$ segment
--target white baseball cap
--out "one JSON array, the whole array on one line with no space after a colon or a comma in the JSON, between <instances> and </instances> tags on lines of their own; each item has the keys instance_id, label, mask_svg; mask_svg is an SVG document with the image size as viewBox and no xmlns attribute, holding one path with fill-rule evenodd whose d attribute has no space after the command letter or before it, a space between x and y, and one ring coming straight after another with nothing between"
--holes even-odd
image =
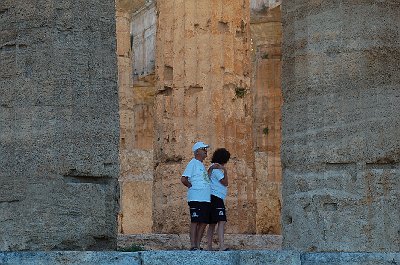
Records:
<instances>
[{"instance_id":1,"label":"white baseball cap","mask_svg":"<svg viewBox=\"0 0 400 265\"><path fill-rule=\"evenodd\" d=\"M203 142L197 142L193 145L192 150L194 152L198 149L203 148L207 148L210 146L208 145Z\"/></svg>"}]
</instances>

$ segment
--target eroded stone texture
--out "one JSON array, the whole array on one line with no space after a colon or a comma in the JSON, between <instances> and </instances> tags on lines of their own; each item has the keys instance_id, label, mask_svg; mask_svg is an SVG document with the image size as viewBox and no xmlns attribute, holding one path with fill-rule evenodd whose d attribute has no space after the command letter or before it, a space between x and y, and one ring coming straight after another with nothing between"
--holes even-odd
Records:
<instances>
[{"instance_id":1,"label":"eroded stone texture","mask_svg":"<svg viewBox=\"0 0 400 265\"><path fill-rule=\"evenodd\" d=\"M157 25L156 58L157 94L155 106L155 177L153 193L154 207L153 216L155 232L172 233L187 232L189 219L186 198L186 189L180 182L181 175L186 165L193 156L191 148L195 141L203 140L211 145L209 157L217 147L225 147L233 154L228 165L230 183L227 204L229 219L228 232L255 233L255 196L254 157L252 135L252 102L249 91L250 85L250 74L249 3L245 1L189 1L157 1L158 21Z\"/></svg>"},{"instance_id":2,"label":"eroded stone texture","mask_svg":"<svg viewBox=\"0 0 400 265\"><path fill-rule=\"evenodd\" d=\"M155 1L147 1L149 2L138 11L132 15L131 28L131 33L133 52L134 56L133 60L134 76L135 80L140 79L146 76L150 75L154 75L155 63L155 48L156 26L156 21L157 17L156 14Z\"/></svg>"},{"instance_id":3,"label":"eroded stone texture","mask_svg":"<svg viewBox=\"0 0 400 265\"><path fill-rule=\"evenodd\" d=\"M121 128L120 150L121 172L119 180L121 184L121 208L119 216L119 233L150 233L152 226L152 193L153 171L153 110L155 90L154 79L154 50L155 28L155 8L153 2L139 9L133 16L125 10L117 12L117 25L119 80ZM134 50L130 49L133 42Z\"/></svg>"},{"instance_id":4,"label":"eroded stone texture","mask_svg":"<svg viewBox=\"0 0 400 265\"><path fill-rule=\"evenodd\" d=\"M268 9L273 9L281 4L281 0L250 0L250 5L251 11L262 12L268 11Z\"/></svg>"},{"instance_id":5,"label":"eroded stone texture","mask_svg":"<svg viewBox=\"0 0 400 265\"><path fill-rule=\"evenodd\" d=\"M275 8L258 10L253 8L251 15L251 35L253 50L253 73L252 90L254 114L253 132L255 151L255 170L257 183L256 188L256 200L257 204L256 225L256 229L257 233L261 233L280 234L281 230L280 214L281 210L281 165L280 156L281 134L281 107L282 103L281 84L281 17L280 6L273 7Z\"/></svg>"},{"instance_id":6,"label":"eroded stone texture","mask_svg":"<svg viewBox=\"0 0 400 265\"><path fill-rule=\"evenodd\" d=\"M0 2L0 184L0 250L112 249L116 247L118 196L118 141L119 135L117 73L115 50L115 12L114 1L15 1L5 0Z\"/></svg>"},{"instance_id":7,"label":"eroded stone texture","mask_svg":"<svg viewBox=\"0 0 400 265\"><path fill-rule=\"evenodd\" d=\"M283 177L283 247L316 251L400 251L400 210L399 206L400 190L400 118L399 114L400 98L400 77L399 73L400 57L399 41L400 5L399 1L284 1L282 5L284 31L283 46L283 143L282 147Z\"/></svg>"}]
</instances>

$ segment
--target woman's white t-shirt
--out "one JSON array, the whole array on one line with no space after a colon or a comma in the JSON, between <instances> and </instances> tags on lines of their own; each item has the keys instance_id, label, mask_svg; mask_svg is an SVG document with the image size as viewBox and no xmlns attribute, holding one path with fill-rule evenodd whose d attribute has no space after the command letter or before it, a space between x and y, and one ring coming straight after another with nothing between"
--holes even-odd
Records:
<instances>
[{"instance_id":1,"label":"woman's white t-shirt","mask_svg":"<svg viewBox=\"0 0 400 265\"><path fill-rule=\"evenodd\" d=\"M203 163L197 159L193 158L188 164L185 170L182 175L183 176L187 177L192 186L188 189L187 196L187 201L210 202L211 198L211 194L210 179Z\"/></svg>"},{"instance_id":2,"label":"woman's white t-shirt","mask_svg":"<svg viewBox=\"0 0 400 265\"><path fill-rule=\"evenodd\" d=\"M220 179L221 181L224 177L224 174L222 169L213 169L210 176L211 180L211 194L218 197L224 200L227 194L227 188L225 185L221 184Z\"/></svg>"}]
</instances>

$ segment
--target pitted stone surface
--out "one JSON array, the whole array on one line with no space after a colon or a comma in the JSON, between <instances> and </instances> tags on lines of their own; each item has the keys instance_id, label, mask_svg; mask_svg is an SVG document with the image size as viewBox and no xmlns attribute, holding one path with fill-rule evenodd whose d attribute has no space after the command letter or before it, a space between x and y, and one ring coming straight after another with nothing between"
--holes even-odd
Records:
<instances>
[{"instance_id":1,"label":"pitted stone surface","mask_svg":"<svg viewBox=\"0 0 400 265\"><path fill-rule=\"evenodd\" d=\"M132 253L122 252L96 252L74 251L67 251L63 252L59 251L53 251L49 252L0 252L0 264L5 265L95 265L142 265L141 260L140 253L136 252Z\"/></svg>"},{"instance_id":2,"label":"pitted stone surface","mask_svg":"<svg viewBox=\"0 0 400 265\"><path fill-rule=\"evenodd\" d=\"M399 113L400 99L400 78L399 74L400 56L399 30L400 18L400 3L396 1L347 1L282 1L283 26L283 57L282 78L283 100L282 118L283 208L282 213L283 247L312 251L400 251L400 181L400 117Z\"/></svg>"},{"instance_id":3,"label":"pitted stone surface","mask_svg":"<svg viewBox=\"0 0 400 265\"><path fill-rule=\"evenodd\" d=\"M302 265L316 265L314 264L323 265L334 265L338 264L343 265L391 265L400 264L400 253L398 252L396 253L306 253L302 254Z\"/></svg>"},{"instance_id":4,"label":"pitted stone surface","mask_svg":"<svg viewBox=\"0 0 400 265\"><path fill-rule=\"evenodd\" d=\"M186 251L153 251L131 252L81 252L71 251L67 252L53 251L51 252L0 252L0 264L9 265L73 265L87 265L91 264L102 265L179 265L183 264L192 265L265 265L371 265L388 265L399 264L400 260L400 253L313 253L290 251Z\"/></svg>"},{"instance_id":5,"label":"pitted stone surface","mask_svg":"<svg viewBox=\"0 0 400 265\"><path fill-rule=\"evenodd\" d=\"M0 1L0 185L2 190L0 196L0 250L112 249L116 247L116 220L118 205L118 184L117 179L119 174L118 147L119 130L117 76L115 34L115 10L114 1L67 1L5 1Z\"/></svg>"},{"instance_id":6,"label":"pitted stone surface","mask_svg":"<svg viewBox=\"0 0 400 265\"><path fill-rule=\"evenodd\" d=\"M281 226L280 217L282 200L281 199L281 179L282 175L280 154L281 138L281 108L282 104L281 81L281 57L282 35L281 15L280 6L270 9L268 8L251 10L251 20L252 60L252 86L253 108L253 128L252 132L254 141L255 159L256 193L256 201L257 205L256 216L256 232L259 234L281 234Z\"/></svg>"}]
</instances>

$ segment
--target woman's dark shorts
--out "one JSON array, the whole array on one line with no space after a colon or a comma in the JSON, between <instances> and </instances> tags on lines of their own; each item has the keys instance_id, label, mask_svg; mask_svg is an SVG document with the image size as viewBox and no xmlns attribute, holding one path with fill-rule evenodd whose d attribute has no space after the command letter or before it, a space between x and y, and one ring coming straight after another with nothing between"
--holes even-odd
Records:
<instances>
[{"instance_id":1,"label":"woman's dark shorts","mask_svg":"<svg viewBox=\"0 0 400 265\"><path fill-rule=\"evenodd\" d=\"M220 221L227 221L226 212L224 202L221 198L217 197L218 196L211 195L211 211L209 223L212 224L214 224Z\"/></svg>"},{"instance_id":2,"label":"woman's dark shorts","mask_svg":"<svg viewBox=\"0 0 400 265\"><path fill-rule=\"evenodd\" d=\"M211 203L207 202L189 201L188 203L190 210L191 222L196 223L208 223L210 214L210 204Z\"/></svg>"}]
</instances>

